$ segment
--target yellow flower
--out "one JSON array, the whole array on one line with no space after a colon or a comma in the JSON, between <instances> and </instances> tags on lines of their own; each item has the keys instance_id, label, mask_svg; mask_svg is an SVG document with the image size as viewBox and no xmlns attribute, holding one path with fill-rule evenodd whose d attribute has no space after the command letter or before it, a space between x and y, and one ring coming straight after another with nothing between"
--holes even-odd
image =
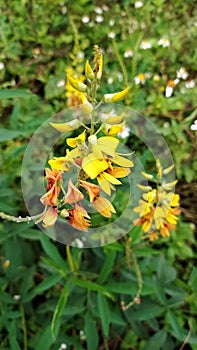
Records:
<instances>
[{"instance_id":1,"label":"yellow flower","mask_svg":"<svg viewBox=\"0 0 197 350\"><path fill-rule=\"evenodd\" d=\"M85 157L84 158L82 161L82 167L85 172L91 179L95 179L99 174L108 168L108 162L103 158L98 158L92 153Z\"/></svg>"},{"instance_id":2,"label":"yellow flower","mask_svg":"<svg viewBox=\"0 0 197 350\"><path fill-rule=\"evenodd\" d=\"M108 173L104 172L102 172L97 176L97 180L99 184L103 191L109 195L111 195L111 190L115 190L115 189L112 185L112 184L116 185L120 185L122 183L113 176Z\"/></svg>"},{"instance_id":3,"label":"yellow flower","mask_svg":"<svg viewBox=\"0 0 197 350\"><path fill-rule=\"evenodd\" d=\"M58 170L71 172L73 169L74 162L73 158L74 158L80 155L79 151L76 148L71 151L67 150L66 151L66 156L62 157L55 157L52 159L48 161L48 162L52 169L54 169Z\"/></svg>"},{"instance_id":4,"label":"yellow flower","mask_svg":"<svg viewBox=\"0 0 197 350\"><path fill-rule=\"evenodd\" d=\"M129 91L129 87L127 87L127 88L121 91L116 93L106 94L105 94L103 99L105 103L106 102L117 102L125 97L127 96L125 95L127 95Z\"/></svg>"},{"instance_id":5,"label":"yellow flower","mask_svg":"<svg viewBox=\"0 0 197 350\"><path fill-rule=\"evenodd\" d=\"M87 90L87 86L83 83L78 80L74 79L74 78L67 74L67 79L69 83L72 87L78 91L82 92L86 92Z\"/></svg>"},{"instance_id":6,"label":"yellow flower","mask_svg":"<svg viewBox=\"0 0 197 350\"><path fill-rule=\"evenodd\" d=\"M97 139L96 135L90 135L88 139L90 146L91 144L92 151L95 156L100 158L104 157L104 155L112 157L116 156L115 155L115 151L118 145L119 141L119 140L113 137L109 136L104 136Z\"/></svg>"},{"instance_id":7,"label":"yellow flower","mask_svg":"<svg viewBox=\"0 0 197 350\"><path fill-rule=\"evenodd\" d=\"M84 196L74 184L73 184L71 179L69 179L68 184L68 188L66 196L64 198L64 202L70 204L72 204L80 201L83 200Z\"/></svg>"},{"instance_id":8,"label":"yellow flower","mask_svg":"<svg viewBox=\"0 0 197 350\"><path fill-rule=\"evenodd\" d=\"M123 131L123 128L125 124L125 122L123 122L119 124L110 125L112 124L104 124L102 130L104 133L110 136L113 135L117 135L118 133Z\"/></svg>"},{"instance_id":9,"label":"yellow flower","mask_svg":"<svg viewBox=\"0 0 197 350\"><path fill-rule=\"evenodd\" d=\"M116 212L113 206L110 202L109 200L104 197L99 197L94 201L94 205L98 212L100 212L100 214L108 218L110 218L112 214L112 213L116 213Z\"/></svg>"},{"instance_id":10,"label":"yellow flower","mask_svg":"<svg viewBox=\"0 0 197 350\"><path fill-rule=\"evenodd\" d=\"M99 64L97 74L96 76L98 80L101 80L103 67L103 56L101 53L99 59Z\"/></svg>"},{"instance_id":11,"label":"yellow flower","mask_svg":"<svg viewBox=\"0 0 197 350\"><path fill-rule=\"evenodd\" d=\"M110 114L105 114L104 112L101 116L101 121L105 123L113 125L121 123L123 119L124 115L122 112L122 114L118 116L114 116Z\"/></svg>"},{"instance_id":12,"label":"yellow flower","mask_svg":"<svg viewBox=\"0 0 197 350\"><path fill-rule=\"evenodd\" d=\"M87 99L85 95L81 93L82 106L83 108L84 113L89 114L93 111L93 107L92 105Z\"/></svg>"},{"instance_id":13,"label":"yellow flower","mask_svg":"<svg viewBox=\"0 0 197 350\"><path fill-rule=\"evenodd\" d=\"M92 80L96 77L95 76L94 72L91 67L89 63L89 60L86 61L85 70L85 74L87 79Z\"/></svg>"},{"instance_id":14,"label":"yellow flower","mask_svg":"<svg viewBox=\"0 0 197 350\"><path fill-rule=\"evenodd\" d=\"M42 221L43 221L43 227L48 228L53 227L55 223L57 220L58 216L57 209L53 207L51 207L39 218L40 219L36 221L36 225L37 224Z\"/></svg>"},{"instance_id":15,"label":"yellow flower","mask_svg":"<svg viewBox=\"0 0 197 350\"><path fill-rule=\"evenodd\" d=\"M58 131L63 132L68 132L78 128L81 124L79 120L75 119L71 121L66 123L50 123L50 125Z\"/></svg>"},{"instance_id":16,"label":"yellow flower","mask_svg":"<svg viewBox=\"0 0 197 350\"><path fill-rule=\"evenodd\" d=\"M74 138L68 138L66 141L68 145L69 146L73 148L77 147L80 144L84 142L85 142L86 135L86 131L84 130L80 135Z\"/></svg>"}]
</instances>

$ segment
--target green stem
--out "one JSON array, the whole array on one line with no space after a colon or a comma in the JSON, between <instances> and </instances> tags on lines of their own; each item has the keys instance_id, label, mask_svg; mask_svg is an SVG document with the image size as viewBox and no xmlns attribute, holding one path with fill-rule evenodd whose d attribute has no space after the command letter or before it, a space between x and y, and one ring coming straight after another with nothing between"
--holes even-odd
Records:
<instances>
[{"instance_id":1,"label":"green stem","mask_svg":"<svg viewBox=\"0 0 197 350\"><path fill-rule=\"evenodd\" d=\"M46 206L44 210L42 213L41 213L34 216L18 217L17 217L10 215L3 213L5 212L0 212L0 216L3 220L4 219L18 223L24 222L28 222L33 221L38 219L46 212L47 208Z\"/></svg>"},{"instance_id":2,"label":"green stem","mask_svg":"<svg viewBox=\"0 0 197 350\"><path fill-rule=\"evenodd\" d=\"M124 63L120 54L119 53L117 44L116 44L115 40L112 40L112 43L115 55L116 55L118 61L121 68L124 80L124 82L126 85L127 87L129 84L128 77L126 67Z\"/></svg>"},{"instance_id":3,"label":"green stem","mask_svg":"<svg viewBox=\"0 0 197 350\"><path fill-rule=\"evenodd\" d=\"M27 337L27 330L26 325L25 314L23 305L21 302L20 306L22 319L21 320L23 332L23 340L24 350L28 350Z\"/></svg>"},{"instance_id":4,"label":"green stem","mask_svg":"<svg viewBox=\"0 0 197 350\"><path fill-rule=\"evenodd\" d=\"M76 269L74 261L71 253L70 246L67 245L66 248L66 252L69 266L72 273L76 274Z\"/></svg>"}]
</instances>

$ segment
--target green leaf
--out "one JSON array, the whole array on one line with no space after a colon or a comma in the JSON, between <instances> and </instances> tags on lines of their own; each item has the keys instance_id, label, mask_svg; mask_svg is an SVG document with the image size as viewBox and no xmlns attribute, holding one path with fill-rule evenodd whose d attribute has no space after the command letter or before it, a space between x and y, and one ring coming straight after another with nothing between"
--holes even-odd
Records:
<instances>
[{"instance_id":1,"label":"green leaf","mask_svg":"<svg viewBox=\"0 0 197 350\"><path fill-rule=\"evenodd\" d=\"M87 344L87 350L97 350L98 348L98 344L99 340L97 328L95 322L95 321L92 317L90 313L86 313L85 318L85 332Z\"/></svg>"},{"instance_id":2,"label":"green leaf","mask_svg":"<svg viewBox=\"0 0 197 350\"><path fill-rule=\"evenodd\" d=\"M137 306L135 310L133 309L126 311L126 312L128 319L132 320L133 321L146 321L150 319L154 318L158 316L161 316L165 310L165 308L150 301L149 303L142 303L138 308Z\"/></svg>"},{"instance_id":3,"label":"green leaf","mask_svg":"<svg viewBox=\"0 0 197 350\"><path fill-rule=\"evenodd\" d=\"M127 283L122 282L118 282L118 283L113 282L106 285L107 289L111 291L112 292L120 294L130 294L128 295L134 294L136 293L138 288L136 283L132 282Z\"/></svg>"},{"instance_id":4,"label":"green leaf","mask_svg":"<svg viewBox=\"0 0 197 350\"><path fill-rule=\"evenodd\" d=\"M0 89L0 99L3 98L7 99L9 98L22 97L26 98L31 96L34 94L31 92L26 90L20 89Z\"/></svg>"},{"instance_id":5,"label":"green leaf","mask_svg":"<svg viewBox=\"0 0 197 350\"><path fill-rule=\"evenodd\" d=\"M0 131L0 142L4 142L5 141L14 139L20 136L21 136L22 132L21 134L21 131L15 131L3 128L1 128Z\"/></svg>"},{"instance_id":6,"label":"green leaf","mask_svg":"<svg viewBox=\"0 0 197 350\"><path fill-rule=\"evenodd\" d=\"M109 292L108 288L105 287L93 282L86 280L82 280L74 278L74 279L71 280L72 284L76 285L80 287L85 288L89 290L95 291L102 294L106 296L112 300L114 301L115 299L113 295Z\"/></svg>"},{"instance_id":7,"label":"green leaf","mask_svg":"<svg viewBox=\"0 0 197 350\"><path fill-rule=\"evenodd\" d=\"M39 336L38 340L35 345L35 349L38 350L48 349L50 348L54 341L53 337L52 336L51 328L52 327L48 326L39 334Z\"/></svg>"},{"instance_id":8,"label":"green leaf","mask_svg":"<svg viewBox=\"0 0 197 350\"><path fill-rule=\"evenodd\" d=\"M173 331L174 336L178 339L182 341L183 337L183 330L180 324L179 323L177 318L174 313L170 310L168 310L167 314L167 318L169 323L171 327L171 331Z\"/></svg>"},{"instance_id":9,"label":"green leaf","mask_svg":"<svg viewBox=\"0 0 197 350\"><path fill-rule=\"evenodd\" d=\"M103 284L106 280L108 276L111 272L113 268L114 263L116 256L116 251L112 251L114 250L110 251L109 251L106 258L100 273L100 275L98 279L98 282L101 284Z\"/></svg>"},{"instance_id":10,"label":"green leaf","mask_svg":"<svg viewBox=\"0 0 197 350\"><path fill-rule=\"evenodd\" d=\"M99 293L97 295L98 308L101 320L102 327L104 335L107 337L109 333L110 317L110 312L109 308L108 303L105 296Z\"/></svg>"},{"instance_id":11,"label":"green leaf","mask_svg":"<svg viewBox=\"0 0 197 350\"><path fill-rule=\"evenodd\" d=\"M42 235L41 238L41 243L43 248L46 253L52 260L53 261L64 271L66 272L64 273L68 272L68 268L66 263L60 254L56 246L55 247L55 243L52 243L49 238L45 235Z\"/></svg>"},{"instance_id":12,"label":"green leaf","mask_svg":"<svg viewBox=\"0 0 197 350\"><path fill-rule=\"evenodd\" d=\"M163 349L163 344L165 343L167 336L167 334L165 330L161 330L159 331L151 337L150 337L143 350L149 350L156 349L158 350Z\"/></svg>"},{"instance_id":13,"label":"green leaf","mask_svg":"<svg viewBox=\"0 0 197 350\"><path fill-rule=\"evenodd\" d=\"M64 287L62 291L59 299L54 312L51 325L51 331L54 338L55 340L56 336L58 323L57 323L59 318L61 317L63 312L68 298L70 286L68 280Z\"/></svg>"}]
</instances>

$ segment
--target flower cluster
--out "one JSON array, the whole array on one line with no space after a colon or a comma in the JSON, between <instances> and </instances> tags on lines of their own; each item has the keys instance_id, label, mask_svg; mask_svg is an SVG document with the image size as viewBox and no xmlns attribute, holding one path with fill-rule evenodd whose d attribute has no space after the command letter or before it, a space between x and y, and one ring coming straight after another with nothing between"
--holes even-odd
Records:
<instances>
[{"instance_id":1,"label":"flower cluster","mask_svg":"<svg viewBox=\"0 0 197 350\"><path fill-rule=\"evenodd\" d=\"M162 180L163 175L166 175L173 169L174 165L173 165L165 169L163 169L158 159L156 163L158 172L157 171L157 176L155 181L153 175L142 172L142 175L146 178L150 180L154 183L155 182L155 187L151 186L147 186L139 185L137 186L144 192L142 195L142 199L139 200L139 205L134 208L134 212L139 214L140 218L135 220L135 225L141 225L143 233L149 233L149 238L151 241L158 240L159 234L163 237L167 237L170 236L170 230L174 230L176 226L178 220L178 216L176 216L180 213L179 202L179 195L172 192L173 187L177 182L177 180L167 183Z\"/></svg>"},{"instance_id":2,"label":"flower cluster","mask_svg":"<svg viewBox=\"0 0 197 350\"><path fill-rule=\"evenodd\" d=\"M103 64L103 57L98 46L94 46L94 67L87 61L85 67L85 79L76 79L67 72L67 83L76 93L81 100L82 106L91 123L85 126L78 118L65 123L51 123L51 126L60 132L66 133L77 129L82 126L85 129L76 137L70 137L66 139L67 146L64 157L54 157L48 161L50 168L45 169L47 182L46 192L40 199L42 203L46 208L45 212L37 222L43 222L43 226L47 228L54 225L59 215L77 229L87 232L91 222L91 218L84 207L83 202L85 199L89 201L96 211L105 217L110 218L112 214L116 212L114 207L105 195L111 196L112 191L115 191L115 185L121 185L120 178L126 177L130 172L130 168L133 167L133 162L123 156L118 151L119 139L116 137L118 133L122 132L125 124L123 114L117 115L110 113L96 113L96 109L101 102L116 102L125 97L129 91L128 87L121 91L116 93L104 95L102 101L98 102L96 98L96 94L102 74ZM63 176L64 172L68 172L72 173L75 168L77 171L77 180L74 184L71 176L69 179L66 191L63 182Z\"/></svg>"}]
</instances>

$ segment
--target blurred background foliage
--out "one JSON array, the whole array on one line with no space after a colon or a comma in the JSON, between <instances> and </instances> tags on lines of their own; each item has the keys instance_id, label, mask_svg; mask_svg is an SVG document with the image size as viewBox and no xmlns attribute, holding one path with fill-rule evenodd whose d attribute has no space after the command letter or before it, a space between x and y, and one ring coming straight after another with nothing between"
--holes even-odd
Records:
<instances>
[{"instance_id":1,"label":"blurred background foliage","mask_svg":"<svg viewBox=\"0 0 197 350\"><path fill-rule=\"evenodd\" d=\"M182 214L177 229L170 238L151 243L140 240L140 228L136 227L119 241L104 247L84 250L66 247L50 240L32 224L23 224L1 221L0 226L0 288L0 349L5 350L19 350L95 349L170 350L197 350L197 278L196 253L196 200L197 188L196 181L197 167L196 148L197 144L196 131L190 128L197 118L197 107L196 103L197 85L196 75L197 69L197 9L193 0L171 2L163 0L137 1L96 1L82 0L78 1L16 0L5 2L0 0L0 149L1 181L0 210L13 215L27 215L21 191L21 166L24 153L30 137L41 124L56 113L67 107L65 92L65 68L72 68L76 74L83 74L84 61L92 56L92 46L97 43L104 51L104 69L101 93L114 92L131 85L130 96L125 100L126 105L149 116L165 138L173 155L179 182L176 189L181 197ZM142 277L141 303L135 305L127 311L121 312L120 301L130 302L136 295ZM131 145L142 157L145 166L150 163L149 155L136 139ZM136 258L139 265L140 273L136 266Z\"/></svg>"}]
</instances>

